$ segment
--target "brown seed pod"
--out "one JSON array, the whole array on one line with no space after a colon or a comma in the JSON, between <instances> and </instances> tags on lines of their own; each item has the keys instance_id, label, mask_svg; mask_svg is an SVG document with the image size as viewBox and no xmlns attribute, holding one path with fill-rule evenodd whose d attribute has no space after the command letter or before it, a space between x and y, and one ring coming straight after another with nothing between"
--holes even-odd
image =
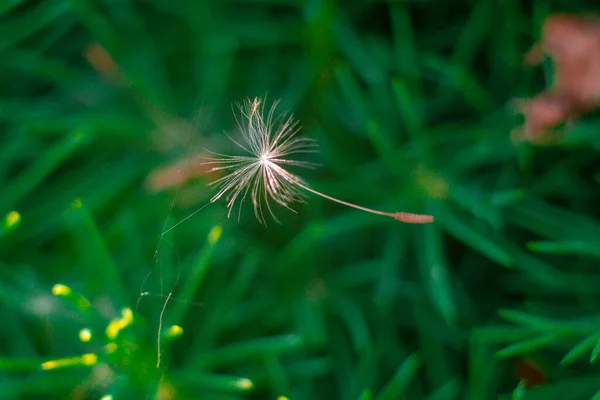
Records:
<instances>
[{"instance_id":1,"label":"brown seed pod","mask_svg":"<svg viewBox=\"0 0 600 400\"><path fill-rule=\"evenodd\" d=\"M432 215L416 214L404 212L399 212L394 214L395 219L401 222L415 224L421 224L430 223L434 222L434 218Z\"/></svg>"}]
</instances>

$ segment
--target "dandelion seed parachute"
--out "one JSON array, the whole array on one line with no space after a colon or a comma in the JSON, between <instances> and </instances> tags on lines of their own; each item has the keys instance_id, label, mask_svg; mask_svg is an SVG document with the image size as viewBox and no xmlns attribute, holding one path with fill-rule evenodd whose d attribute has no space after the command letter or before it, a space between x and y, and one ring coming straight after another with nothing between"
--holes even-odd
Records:
<instances>
[{"instance_id":1,"label":"dandelion seed parachute","mask_svg":"<svg viewBox=\"0 0 600 400\"><path fill-rule=\"evenodd\" d=\"M239 199L240 214L242 205L249 195L253 204L255 216L261 223L265 223L265 213L269 213L275 221L279 222L269 201L272 201L295 212L290 205L295 202L304 202L305 195L301 190L307 191L332 201L367 212L393 218L401 222L417 224L434 222L434 216L401 212L392 213L375 210L364 207L335 198L310 188L300 177L288 171L285 167L290 166L314 168L316 164L289 158L295 154L316 152L316 142L310 139L296 136L300 129L299 122L290 115L274 114L279 101L274 102L265 118L264 104L260 98L248 99L242 104L238 104L239 116L234 112L243 139L241 143L230 137L233 143L245 152L244 156L227 155L211 152L215 157L202 164L216 164L210 171L226 170L231 172L210 184L216 186L217 193L210 199L212 203L223 197L227 197L228 217Z\"/></svg>"}]
</instances>

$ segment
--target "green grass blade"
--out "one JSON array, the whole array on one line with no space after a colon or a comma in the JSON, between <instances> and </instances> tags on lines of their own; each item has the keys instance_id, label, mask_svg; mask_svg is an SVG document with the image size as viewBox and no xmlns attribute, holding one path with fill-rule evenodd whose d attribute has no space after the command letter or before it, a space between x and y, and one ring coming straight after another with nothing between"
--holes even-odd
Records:
<instances>
[{"instance_id":1,"label":"green grass blade","mask_svg":"<svg viewBox=\"0 0 600 400\"><path fill-rule=\"evenodd\" d=\"M555 333L551 334L543 335L535 338L510 345L496 352L496 356L501 359L509 358L533 353L534 352L555 345L561 336Z\"/></svg>"},{"instance_id":2,"label":"green grass blade","mask_svg":"<svg viewBox=\"0 0 600 400\"><path fill-rule=\"evenodd\" d=\"M215 226L208 234L207 243L204 247L194 259L190 273L183 282L180 289L177 293L177 297L185 301L178 302L174 308L170 313L169 320L172 324L180 325L189 309L190 303L193 299L204 278L209 271L216 246L222 234L222 230L221 226Z\"/></svg>"},{"instance_id":3,"label":"green grass blade","mask_svg":"<svg viewBox=\"0 0 600 400\"><path fill-rule=\"evenodd\" d=\"M304 339L296 335L281 335L283 336L266 337L232 344L200 354L191 361L190 365L196 368L216 367L228 365L248 358L267 353L280 354L297 350L302 348L306 345Z\"/></svg>"},{"instance_id":4,"label":"green grass blade","mask_svg":"<svg viewBox=\"0 0 600 400\"><path fill-rule=\"evenodd\" d=\"M77 150L81 150L86 141L86 135L82 132L75 132L44 152L30 167L18 175L19 176L3 189L3 195L0 199L0 211L4 210L8 211L12 208L25 197L63 162Z\"/></svg>"},{"instance_id":5,"label":"green grass blade","mask_svg":"<svg viewBox=\"0 0 600 400\"><path fill-rule=\"evenodd\" d=\"M596 334L591 336L590 336L579 343L572 349L566 354L560 362L563 365L569 365L579 359L583 357L584 353L590 352L596 344L600 338L600 334Z\"/></svg>"},{"instance_id":6,"label":"green grass blade","mask_svg":"<svg viewBox=\"0 0 600 400\"><path fill-rule=\"evenodd\" d=\"M416 375L421 365L421 361L417 354L411 354L396 371L392 378L382 389L375 398L375 400L392 400L401 398Z\"/></svg>"}]
</instances>

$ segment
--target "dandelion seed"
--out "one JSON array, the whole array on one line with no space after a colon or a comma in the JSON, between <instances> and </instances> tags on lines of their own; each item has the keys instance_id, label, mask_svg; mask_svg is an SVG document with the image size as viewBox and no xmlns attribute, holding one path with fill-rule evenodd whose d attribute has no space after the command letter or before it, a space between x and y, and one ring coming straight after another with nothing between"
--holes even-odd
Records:
<instances>
[{"instance_id":1,"label":"dandelion seed","mask_svg":"<svg viewBox=\"0 0 600 400\"><path fill-rule=\"evenodd\" d=\"M279 222L270 203L272 201L292 211L291 204L304 201L304 190L335 202L367 212L390 217L402 222L420 224L433 222L434 216L402 212L392 213L370 209L332 197L311 188L297 175L287 170L288 166L315 168L316 164L304 161L299 161L289 158L297 154L316 152L316 141L297 136L300 129L299 122L290 115L274 114L279 101L275 101L265 117L264 104L261 99L256 98L238 106L240 113L239 117L234 111L243 139L241 143L230 137L233 143L247 154L242 156L221 154L209 152L215 156L203 164L217 164L210 171L232 171L210 184L216 186L217 193L209 201L214 202L226 196L229 217L239 199L238 219L241 212L241 206L249 196L253 204L255 216L261 223L265 223L265 213L270 214L275 221Z\"/></svg>"}]
</instances>

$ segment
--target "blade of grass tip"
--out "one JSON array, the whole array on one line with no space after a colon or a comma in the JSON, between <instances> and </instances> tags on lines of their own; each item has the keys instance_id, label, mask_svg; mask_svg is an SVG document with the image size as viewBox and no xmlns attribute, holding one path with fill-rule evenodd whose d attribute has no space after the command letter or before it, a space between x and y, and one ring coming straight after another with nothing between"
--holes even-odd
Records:
<instances>
[{"instance_id":1,"label":"blade of grass tip","mask_svg":"<svg viewBox=\"0 0 600 400\"><path fill-rule=\"evenodd\" d=\"M450 176L462 176L471 174L473 165L477 165L482 168L494 166L500 164L504 165L508 163L512 163L514 156L514 148L506 138L499 134L506 135L506 131L510 128L508 124L500 125L494 121L488 126L461 127L465 134L470 135L468 141L461 140L457 139L456 147L448 150L450 157L445 163L445 175ZM454 131L452 127L441 128L449 134ZM440 149L443 149L444 144L439 143ZM506 168L503 175L506 176L508 172Z\"/></svg>"},{"instance_id":2,"label":"blade of grass tip","mask_svg":"<svg viewBox=\"0 0 600 400\"><path fill-rule=\"evenodd\" d=\"M42 153L36 162L20 174L8 185L3 188L2 195L0 199L0 211L5 210L9 211L13 207L26 196L49 175L76 150L80 149L89 140L89 135L87 132L79 131L71 134L57 144Z\"/></svg>"},{"instance_id":3,"label":"blade of grass tip","mask_svg":"<svg viewBox=\"0 0 600 400\"><path fill-rule=\"evenodd\" d=\"M598 391L592 396L590 400L600 400L600 390Z\"/></svg>"},{"instance_id":4,"label":"blade of grass tip","mask_svg":"<svg viewBox=\"0 0 600 400\"><path fill-rule=\"evenodd\" d=\"M544 335L528 340L508 346L496 352L496 357L500 359L504 359L528 354L555 345L561 339L561 335L553 333Z\"/></svg>"},{"instance_id":5,"label":"blade of grass tip","mask_svg":"<svg viewBox=\"0 0 600 400\"><path fill-rule=\"evenodd\" d=\"M103 294L108 295L115 304L127 305L128 291L121 277L121 272L119 268L116 264L104 240L104 236L91 213L85 204L79 199L73 203L72 213L76 217L72 221L70 228L72 234L72 238L81 256L88 268L88 277L93 277L93 279L82 279L94 289L94 294L97 295Z\"/></svg>"},{"instance_id":6,"label":"blade of grass tip","mask_svg":"<svg viewBox=\"0 0 600 400\"><path fill-rule=\"evenodd\" d=\"M600 338L600 333L595 333L597 334L592 335L585 339L580 342L567 353L560 362L561 365L567 366L571 364L577 360L583 357L584 353L590 352L597 343Z\"/></svg>"},{"instance_id":7,"label":"blade of grass tip","mask_svg":"<svg viewBox=\"0 0 600 400\"><path fill-rule=\"evenodd\" d=\"M513 391L511 396L511 400L520 400L525 399L525 397L527 393L527 388L526 384L524 380L521 380L517 386Z\"/></svg>"},{"instance_id":8,"label":"blade of grass tip","mask_svg":"<svg viewBox=\"0 0 600 400\"><path fill-rule=\"evenodd\" d=\"M301 337L297 335L283 335L277 336L267 337L235 343L215 349L207 351L196 356L189 362L189 366L195 368L215 368L230 365L258 355L269 353L276 354L281 354L301 349L305 347L305 340Z\"/></svg>"},{"instance_id":9,"label":"blade of grass tip","mask_svg":"<svg viewBox=\"0 0 600 400\"><path fill-rule=\"evenodd\" d=\"M348 298L338 293L331 293L327 298L327 302L331 313L339 315L350 335L353 347L356 353L361 353L370 343L370 334L368 325L360 308Z\"/></svg>"},{"instance_id":10,"label":"blade of grass tip","mask_svg":"<svg viewBox=\"0 0 600 400\"><path fill-rule=\"evenodd\" d=\"M474 329L472 335L474 340L487 344L512 343L530 338L539 334L539 330L528 326L527 327L517 326L499 326L489 325L480 327Z\"/></svg>"},{"instance_id":11,"label":"blade of grass tip","mask_svg":"<svg viewBox=\"0 0 600 400\"><path fill-rule=\"evenodd\" d=\"M71 306L76 311L79 316L90 323L93 321L105 321L105 317L102 317L98 309L92 306L92 304L90 300L80 292L72 290L70 287L60 283L57 283L52 286L51 291L52 294Z\"/></svg>"},{"instance_id":12,"label":"blade of grass tip","mask_svg":"<svg viewBox=\"0 0 600 400\"><path fill-rule=\"evenodd\" d=\"M600 337L596 342L591 352L590 359L590 363L594 363L597 361L598 357L600 354Z\"/></svg>"},{"instance_id":13,"label":"blade of grass tip","mask_svg":"<svg viewBox=\"0 0 600 400\"><path fill-rule=\"evenodd\" d=\"M511 206L521 201L525 196L525 191L522 189L514 189L508 190L499 191L493 194L491 200L490 204L498 208L504 208L508 206Z\"/></svg>"},{"instance_id":14,"label":"blade of grass tip","mask_svg":"<svg viewBox=\"0 0 600 400\"><path fill-rule=\"evenodd\" d=\"M513 223L542 236L550 238L559 241L578 239L584 242L588 242L587 238L595 238L600 237L600 224L596 221L584 215L551 205L545 202L530 198L525 200L511 209L509 213L509 220Z\"/></svg>"},{"instance_id":15,"label":"blade of grass tip","mask_svg":"<svg viewBox=\"0 0 600 400\"><path fill-rule=\"evenodd\" d=\"M446 253L442 239L442 232L436 224L429 224L424 227L422 240L420 241L422 250L419 265L423 281L428 289L428 294L437 310L448 324L456 323L457 315L457 307L455 303L452 285L450 281L450 276L447 266Z\"/></svg>"},{"instance_id":16,"label":"blade of grass tip","mask_svg":"<svg viewBox=\"0 0 600 400\"><path fill-rule=\"evenodd\" d=\"M458 378L453 378L445 384L436 390L431 394L424 399L427 400L451 400L459 398L461 391L462 387L461 382Z\"/></svg>"},{"instance_id":17,"label":"blade of grass tip","mask_svg":"<svg viewBox=\"0 0 600 400\"><path fill-rule=\"evenodd\" d=\"M575 294L578 296L585 296L597 293L597 289L600 284L600 275L596 273L582 274L584 273L562 273L557 271L550 279L546 277L536 277L529 274L530 270L526 270L527 274L517 280L512 277L505 277L501 279L501 285L507 293L513 294L533 296L572 296ZM578 331L582 329L580 326L573 328ZM585 328L582 330L592 333Z\"/></svg>"},{"instance_id":18,"label":"blade of grass tip","mask_svg":"<svg viewBox=\"0 0 600 400\"><path fill-rule=\"evenodd\" d=\"M598 321L594 319L577 321L567 321L556 320L519 311L506 309L499 309L498 314L505 320L518 324L531 327L541 332L546 331L560 331L564 333L585 333L594 332L597 326Z\"/></svg>"},{"instance_id":19,"label":"blade of grass tip","mask_svg":"<svg viewBox=\"0 0 600 400\"><path fill-rule=\"evenodd\" d=\"M178 386L191 389L213 390L215 391L229 393L250 393L254 387L254 383L248 378L232 376L194 372L187 370L184 372L174 373L171 378L174 383L176 382Z\"/></svg>"},{"instance_id":20,"label":"blade of grass tip","mask_svg":"<svg viewBox=\"0 0 600 400\"><path fill-rule=\"evenodd\" d=\"M393 400L401 398L411 383L416 377L419 369L421 365L421 361L419 357L416 353L412 353L396 371L394 375L391 379L382 389L375 398L375 400Z\"/></svg>"},{"instance_id":21,"label":"blade of grass tip","mask_svg":"<svg viewBox=\"0 0 600 400\"><path fill-rule=\"evenodd\" d=\"M547 288L552 288L552 290L556 290L564 286L564 277L554 266L541 260L537 257L532 256L531 253L523 251L519 249L513 248L511 251L515 266L527 273L527 278L536 283L536 287ZM514 286L518 287L522 283L521 280L514 280L508 281L505 286L510 287ZM528 285L530 290L532 290L531 285Z\"/></svg>"},{"instance_id":22,"label":"blade of grass tip","mask_svg":"<svg viewBox=\"0 0 600 400\"><path fill-rule=\"evenodd\" d=\"M21 214L17 211L13 210L8 213L4 216L0 222L0 238L6 236L10 233L18 228L20 224L21 220Z\"/></svg>"},{"instance_id":23,"label":"blade of grass tip","mask_svg":"<svg viewBox=\"0 0 600 400\"><path fill-rule=\"evenodd\" d=\"M506 309L498 309L498 315L504 319L511 322L528 326L544 331L551 330L553 331L559 329L563 326L563 323L543 317L527 313L521 311Z\"/></svg>"},{"instance_id":24,"label":"blade of grass tip","mask_svg":"<svg viewBox=\"0 0 600 400\"><path fill-rule=\"evenodd\" d=\"M215 249L222 233L222 227L218 225L211 229L208 235L206 244L194 259L192 269L189 276L187 276L182 285L181 290L177 292L177 297L184 300L175 304L171 313L170 320L174 325L180 325L183 321L189 308L190 304L203 280L210 268Z\"/></svg>"},{"instance_id":25,"label":"blade of grass tip","mask_svg":"<svg viewBox=\"0 0 600 400\"><path fill-rule=\"evenodd\" d=\"M532 241L527 243L527 248L534 252L546 254L575 255L598 257L600 257L600 243L593 244L591 243L586 243L582 241Z\"/></svg>"},{"instance_id":26,"label":"blade of grass tip","mask_svg":"<svg viewBox=\"0 0 600 400\"><path fill-rule=\"evenodd\" d=\"M470 340L469 353L468 378L466 391L468 394L467 400L493 399L493 395L497 393L504 375L501 369L501 364L495 359L494 354L489 345L474 338Z\"/></svg>"},{"instance_id":27,"label":"blade of grass tip","mask_svg":"<svg viewBox=\"0 0 600 400\"><path fill-rule=\"evenodd\" d=\"M526 394L523 398L529 400L564 399L576 399L587 400L598 391L598 378L597 374L589 374L585 376L566 377L552 382L547 382L534 388L527 389Z\"/></svg>"}]
</instances>

